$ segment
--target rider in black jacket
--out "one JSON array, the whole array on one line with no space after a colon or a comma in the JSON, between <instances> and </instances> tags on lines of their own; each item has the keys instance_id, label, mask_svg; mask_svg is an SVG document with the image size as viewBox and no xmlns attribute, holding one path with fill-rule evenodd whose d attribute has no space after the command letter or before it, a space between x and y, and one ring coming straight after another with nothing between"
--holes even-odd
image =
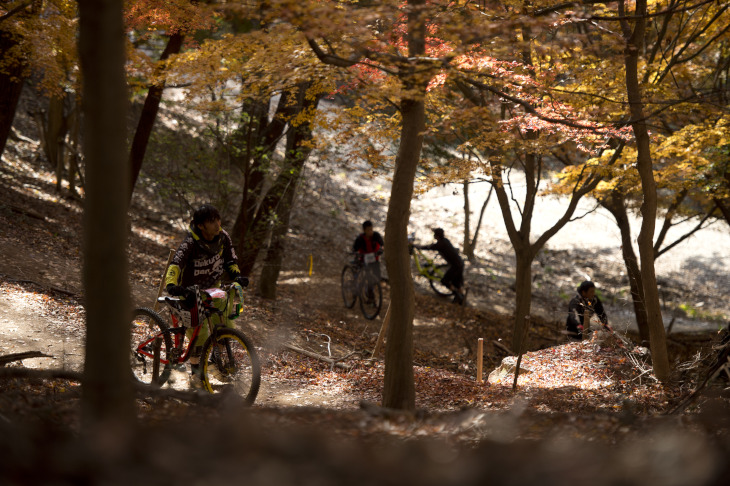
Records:
<instances>
[{"instance_id":1,"label":"rider in black jacket","mask_svg":"<svg viewBox=\"0 0 730 486\"><path fill-rule=\"evenodd\" d=\"M433 231L435 242L429 245L416 245L416 247L425 250L432 250L437 251L444 260L449 264L449 268L440 282L454 292L454 303L463 305L465 300L465 296L463 287L464 283L463 273L464 269L464 263L458 251L445 236L443 228L435 228Z\"/></svg>"},{"instance_id":2,"label":"rider in black jacket","mask_svg":"<svg viewBox=\"0 0 730 486\"><path fill-rule=\"evenodd\" d=\"M582 340L588 333L590 329L590 322L584 322L584 317L587 310L598 317L601 322L605 325L608 321L604 308L600 300L596 295L596 291L595 284L591 281L583 281L577 289L577 294L573 297L569 303L569 309L566 326L570 336L577 340Z\"/></svg>"}]
</instances>

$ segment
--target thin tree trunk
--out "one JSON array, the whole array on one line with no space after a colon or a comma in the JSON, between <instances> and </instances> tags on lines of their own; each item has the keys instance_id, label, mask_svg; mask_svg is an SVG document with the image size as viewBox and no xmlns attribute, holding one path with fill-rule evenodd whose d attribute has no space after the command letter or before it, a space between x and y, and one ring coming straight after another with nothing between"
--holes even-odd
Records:
<instances>
[{"instance_id":1,"label":"thin tree trunk","mask_svg":"<svg viewBox=\"0 0 730 486\"><path fill-rule=\"evenodd\" d=\"M118 444L125 444L135 420L134 396L129 362L131 305L127 261L127 212L129 169L127 164L125 135L126 131L127 94L125 82L125 38L121 0L80 0L79 5L79 53L83 82L84 124L84 144L86 164L86 192L83 234L83 273L87 329L82 404L83 418L90 432L104 435Z\"/></svg>"},{"instance_id":2,"label":"thin tree trunk","mask_svg":"<svg viewBox=\"0 0 730 486\"><path fill-rule=\"evenodd\" d=\"M607 209L614 217L620 232L622 244L622 255L627 270L633 306L642 345L648 344L650 339L649 327L647 318L641 273L639 263L633 248L631 232L627 210L622 196L618 194L614 193L604 200L600 201L601 205Z\"/></svg>"},{"instance_id":3,"label":"thin tree trunk","mask_svg":"<svg viewBox=\"0 0 730 486\"><path fill-rule=\"evenodd\" d=\"M69 150L67 150L68 158L68 169L69 193L74 196L78 195L76 188L76 176L81 176L79 168L79 147L80 125L80 114L81 108L79 105L79 97L74 97L74 107L68 119L69 127Z\"/></svg>"},{"instance_id":4,"label":"thin tree trunk","mask_svg":"<svg viewBox=\"0 0 730 486\"><path fill-rule=\"evenodd\" d=\"M471 246L470 223L470 219L471 213L469 197L469 180L464 180L463 183L464 209L464 227L463 250L464 255L472 262L474 258L474 252Z\"/></svg>"},{"instance_id":5,"label":"thin tree trunk","mask_svg":"<svg viewBox=\"0 0 730 486\"><path fill-rule=\"evenodd\" d=\"M643 198L643 202L641 206L642 222L638 239L644 295L650 333L650 343L654 374L662 382L669 380L669 362L666 343L666 334L663 324L656 280L654 261L654 246L653 242L657 210L657 191L654 177L649 134L646 124L638 73L638 57L643 48L647 5L646 0L637 0L635 13L636 21L632 32L626 20L621 22L626 37L625 60L625 78L633 130L637 146L637 168L640 175ZM619 15L623 15L623 0L619 3Z\"/></svg>"},{"instance_id":6,"label":"thin tree trunk","mask_svg":"<svg viewBox=\"0 0 730 486\"><path fill-rule=\"evenodd\" d=\"M17 61L7 66L0 73L0 113L0 155L2 155L8 139L22 90L24 77L25 63L19 59ZM17 44L8 33L0 30L0 57L4 60L8 58L7 53Z\"/></svg>"},{"instance_id":7,"label":"thin tree trunk","mask_svg":"<svg viewBox=\"0 0 730 486\"><path fill-rule=\"evenodd\" d=\"M137 127L131 144L129 159L129 165L131 169L131 182L129 192L129 200L131 200L135 185L142 167L144 158L149 141L160 106L165 85L164 79L159 84L155 84L149 88ZM176 32L169 37L168 42L160 57L160 61L164 61L172 55L180 52L184 38L183 34Z\"/></svg>"},{"instance_id":8,"label":"thin tree trunk","mask_svg":"<svg viewBox=\"0 0 730 486\"><path fill-rule=\"evenodd\" d=\"M490 186L490 189L487 197L482 205L477 223L470 245L470 249L472 253L470 260L472 261L475 257L474 254L484 215L491 197L494 190L494 186Z\"/></svg>"},{"instance_id":9,"label":"thin tree trunk","mask_svg":"<svg viewBox=\"0 0 730 486\"><path fill-rule=\"evenodd\" d=\"M296 189L306 162L311 151L311 144L306 143L312 140L312 132L311 123L305 122L289 130L287 137L286 156L289 163L284 165L291 168L287 171L290 175L288 184L284 189L284 194L275 211L275 225L272 231L270 244L265 257L260 280L260 292L263 298L276 299L277 281L281 268L284 251L284 241L289 229L289 225ZM318 95L313 99L307 99L307 90L310 85L301 86L298 96L298 111L308 110L316 107L322 95Z\"/></svg>"},{"instance_id":10,"label":"thin tree trunk","mask_svg":"<svg viewBox=\"0 0 730 486\"><path fill-rule=\"evenodd\" d=\"M47 126L44 132L46 137L45 144L47 157L51 166L55 167L56 179L56 190L59 194L62 189L62 182L64 174L64 165L63 142L67 129L67 124L64 115L64 97L51 96L49 100L49 107L47 115Z\"/></svg>"},{"instance_id":11,"label":"thin tree trunk","mask_svg":"<svg viewBox=\"0 0 730 486\"><path fill-rule=\"evenodd\" d=\"M289 118L295 114L295 108L288 103L289 93L285 92L281 95L275 115L269 124L268 119L268 104L251 103L251 118L245 131L241 130L235 142L234 151L239 152L244 168L244 184L241 203L233 229L233 236L239 259L239 266L244 274L249 274L253 268L261 245L265 238L267 228L256 227L258 213L263 205L259 203L264 181L269 168L268 164L278 142L284 133Z\"/></svg>"},{"instance_id":12,"label":"thin tree trunk","mask_svg":"<svg viewBox=\"0 0 730 486\"><path fill-rule=\"evenodd\" d=\"M715 197L714 201L716 205L720 210L722 214L728 225L730 225L730 204L720 199L716 198Z\"/></svg>"}]
</instances>

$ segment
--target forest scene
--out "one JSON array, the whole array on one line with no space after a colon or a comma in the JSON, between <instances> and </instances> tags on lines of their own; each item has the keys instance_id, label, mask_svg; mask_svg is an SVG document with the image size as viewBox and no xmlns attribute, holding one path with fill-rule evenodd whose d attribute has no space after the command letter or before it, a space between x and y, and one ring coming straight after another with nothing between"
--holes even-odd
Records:
<instances>
[{"instance_id":1,"label":"forest scene","mask_svg":"<svg viewBox=\"0 0 730 486\"><path fill-rule=\"evenodd\" d=\"M512 1L464 0L272 0L191 2L184 0L0 0L0 484L153 484L178 482L265 485L728 485L730 480L730 2L723 0Z\"/></svg>"}]
</instances>

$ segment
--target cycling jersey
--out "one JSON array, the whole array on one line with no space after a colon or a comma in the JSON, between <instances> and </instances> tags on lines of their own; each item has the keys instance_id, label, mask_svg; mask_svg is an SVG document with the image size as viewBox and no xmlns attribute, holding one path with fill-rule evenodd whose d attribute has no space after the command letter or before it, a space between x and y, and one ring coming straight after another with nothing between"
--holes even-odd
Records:
<instances>
[{"instance_id":1,"label":"cycling jersey","mask_svg":"<svg viewBox=\"0 0 730 486\"><path fill-rule=\"evenodd\" d=\"M212 241L206 241L201 235L199 229L191 225L190 231L177 250L166 274L165 285L173 284L185 287L196 285L202 288L216 287L225 272L233 279L241 275L237 263L237 259L231 238L227 232L221 229L220 233L214 237Z\"/></svg>"},{"instance_id":2,"label":"cycling jersey","mask_svg":"<svg viewBox=\"0 0 730 486\"><path fill-rule=\"evenodd\" d=\"M385 245L382 237L379 232L374 232L371 238L366 237L365 233L361 233L355 240L353 246L353 251L364 254L365 253L377 253ZM379 261L379 255L376 255L376 261Z\"/></svg>"}]
</instances>

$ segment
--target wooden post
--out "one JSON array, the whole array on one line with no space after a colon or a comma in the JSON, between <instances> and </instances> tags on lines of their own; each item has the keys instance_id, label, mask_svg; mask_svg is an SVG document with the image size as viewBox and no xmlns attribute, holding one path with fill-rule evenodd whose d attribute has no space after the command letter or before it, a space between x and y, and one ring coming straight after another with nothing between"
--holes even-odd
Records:
<instances>
[{"instance_id":1,"label":"wooden post","mask_svg":"<svg viewBox=\"0 0 730 486\"><path fill-rule=\"evenodd\" d=\"M477 365L477 383L482 383L483 381L483 338L478 338Z\"/></svg>"},{"instance_id":2,"label":"wooden post","mask_svg":"<svg viewBox=\"0 0 730 486\"><path fill-rule=\"evenodd\" d=\"M372 354L372 359L378 356L381 350L389 322L390 314L390 303L389 303L378 337L374 350Z\"/></svg>"},{"instance_id":3,"label":"wooden post","mask_svg":"<svg viewBox=\"0 0 730 486\"><path fill-rule=\"evenodd\" d=\"M157 296L154 303L153 308L154 311L157 312L159 308L159 304L158 300L162 293L165 288L165 277L169 266L175 254L175 250L171 249L169 253L168 259L159 284Z\"/></svg>"}]
</instances>

